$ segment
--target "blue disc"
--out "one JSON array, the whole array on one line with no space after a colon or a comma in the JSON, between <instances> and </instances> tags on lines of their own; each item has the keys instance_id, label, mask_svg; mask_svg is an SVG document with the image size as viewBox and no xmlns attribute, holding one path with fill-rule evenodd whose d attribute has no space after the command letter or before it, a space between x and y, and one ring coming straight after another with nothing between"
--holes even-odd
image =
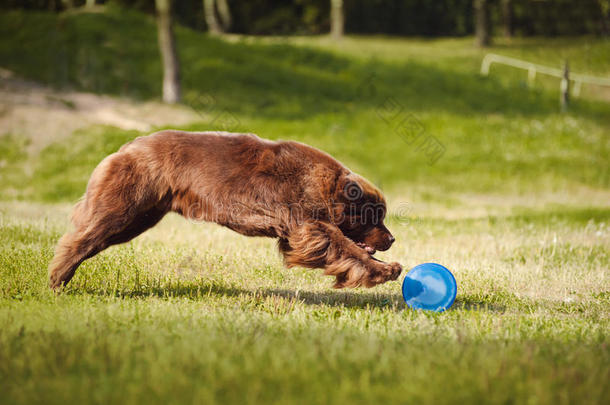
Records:
<instances>
[{"instance_id":1,"label":"blue disc","mask_svg":"<svg viewBox=\"0 0 610 405\"><path fill-rule=\"evenodd\" d=\"M434 263L425 263L417 266L409 271L403 281L402 290L403 297L407 305L414 309L430 310L440 312L444 311L452 305L456 297L457 291L457 284L453 275L448 269L441 265Z\"/></svg>"}]
</instances>

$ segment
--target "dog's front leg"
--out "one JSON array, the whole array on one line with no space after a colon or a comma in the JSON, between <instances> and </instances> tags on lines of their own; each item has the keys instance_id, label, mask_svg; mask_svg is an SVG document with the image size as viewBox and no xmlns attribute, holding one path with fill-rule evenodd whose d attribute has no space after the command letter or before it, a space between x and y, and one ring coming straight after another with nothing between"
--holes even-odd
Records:
<instances>
[{"instance_id":1,"label":"dog's front leg","mask_svg":"<svg viewBox=\"0 0 610 405\"><path fill-rule=\"evenodd\" d=\"M285 262L288 267L300 266L312 268L324 268L325 274L337 277L334 288L355 287L361 286L370 287L391 280L395 280L399 275L402 269L399 263L385 263L374 258L344 235L339 228L332 224L323 222L311 221L302 224L294 229L287 238L280 241L280 249L284 255Z\"/></svg>"}]
</instances>

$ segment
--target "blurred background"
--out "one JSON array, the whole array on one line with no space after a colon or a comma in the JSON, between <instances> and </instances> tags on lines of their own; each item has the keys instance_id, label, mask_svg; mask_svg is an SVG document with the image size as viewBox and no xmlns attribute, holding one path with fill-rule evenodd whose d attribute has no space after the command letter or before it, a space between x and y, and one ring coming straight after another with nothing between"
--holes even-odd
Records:
<instances>
[{"instance_id":1,"label":"blurred background","mask_svg":"<svg viewBox=\"0 0 610 405\"><path fill-rule=\"evenodd\" d=\"M95 164L133 137L162 128L255 132L263 137L301 140L327 151L389 192L407 199L470 208L469 194L527 196L532 202L570 202L587 193L589 202L603 203L609 182L610 82L610 2L606 0L438 0L314 0L276 1L214 0L4 1L0 18L1 111L0 116L1 189L4 198L49 201L73 201L80 196ZM482 76L483 58L490 53L513 58L510 63L492 63Z\"/></svg>"}]
</instances>

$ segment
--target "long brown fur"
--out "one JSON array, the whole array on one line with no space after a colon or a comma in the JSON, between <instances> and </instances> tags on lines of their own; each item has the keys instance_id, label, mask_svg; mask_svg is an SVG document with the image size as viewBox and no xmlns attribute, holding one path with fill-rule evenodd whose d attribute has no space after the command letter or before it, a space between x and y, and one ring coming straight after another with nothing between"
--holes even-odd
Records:
<instances>
[{"instance_id":1,"label":"long brown fur","mask_svg":"<svg viewBox=\"0 0 610 405\"><path fill-rule=\"evenodd\" d=\"M75 206L72 218L74 229L59 240L54 257L49 266L50 287L56 289L68 283L81 263L112 245L126 242L155 225L171 210L190 219L215 222L247 236L264 236L278 238L278 245L288 267L299 266L325 269L325 274L336 276L335 288L364 286L369 287L397 278L401 270L399 263L384 263L372 257L373 250L387 250L395 240L382 222L386 211L385 200L379 190L327 154L301 143L268 141L251 134L237 134L212 132L194 133L169 130L136 139L104 159L93 172L83 199Z\"/></svg>"}]
</instances>

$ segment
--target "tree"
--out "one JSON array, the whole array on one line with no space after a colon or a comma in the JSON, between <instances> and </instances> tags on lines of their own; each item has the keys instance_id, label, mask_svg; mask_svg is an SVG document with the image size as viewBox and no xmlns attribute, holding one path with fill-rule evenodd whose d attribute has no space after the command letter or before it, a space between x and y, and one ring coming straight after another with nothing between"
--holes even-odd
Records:
<instances>
[{"instance_id":1,"label":"tree","mask_svg":"<svg viewBox=\"0 0 610 405\"><path fill-rule=\"evenodd\" d=\"M481 47L485 47L489 46L491 42L490 33L490 23L489 4L489 0L474 0L475 16L475 21L476 41L477 45Z\"/></svg>"},{"instance_id":2,"label":"tree","mask_svg":"<svg viewBox=\"0 0 610 405\"><path fill-rule=\"evenodd\" d=\"M218 34L222 33L222 29L216 17L215 6L215 0L203 0L204 12L206 22L208 29L211 34Z\"/></svg>"},{"instance_id":3,"label":"tree","mask_svg":"<svg viewBox=\"0 0 610 405\"><path fill-rule=\"evenodd\" d=\"M216 0L216 4L219 16L221 21L223 32L227 32L231 28L232 22L230 11L227 0Z\"/></svg>"},{"instance_id":4,"label":"tree","mask_svg":"<svg viewBox=\"0 0 610 405\"><path fill-rule=\"evenodd\" d=\"M340 39L344 33L344 15L343 0L331 0L331 36L336 39Z\"/></svg>"},{"instance_id":5,"label":"tree","mask_svg":"<svg viewBox=\"0 0 610 405\"><path fill-rule=\"evenodd\" d=\"M163 101L172 104L180 101L180 84L179 63L177 55L171 15L171 0L155 0L157 12L158 40L163 68Z\"/></svg>"},{"instance_id":6,"label":"tree","mask_svg":"<svg viewBox=\"0 0 610 405\"><path fill-rule=\"evenodd\" d=\"M502 10L503 26L504 36L507 38L511 38L513 34L512 24L513 16L512 0L502 0L501 5L502 3Z\"/></svg>"},{"instance_id":7,"label":"tree","mask_svg":"<svg viewBox=\"0 0 610 405\"><path fill-rule=\"evenodd\" d=\"M206 23L211 34L221 34L229 30L232 23L232 20L227 0L203 0L204 12ZM220 18L220 22L217 18L216 10Z\"/></svg>"}]
</instances>

